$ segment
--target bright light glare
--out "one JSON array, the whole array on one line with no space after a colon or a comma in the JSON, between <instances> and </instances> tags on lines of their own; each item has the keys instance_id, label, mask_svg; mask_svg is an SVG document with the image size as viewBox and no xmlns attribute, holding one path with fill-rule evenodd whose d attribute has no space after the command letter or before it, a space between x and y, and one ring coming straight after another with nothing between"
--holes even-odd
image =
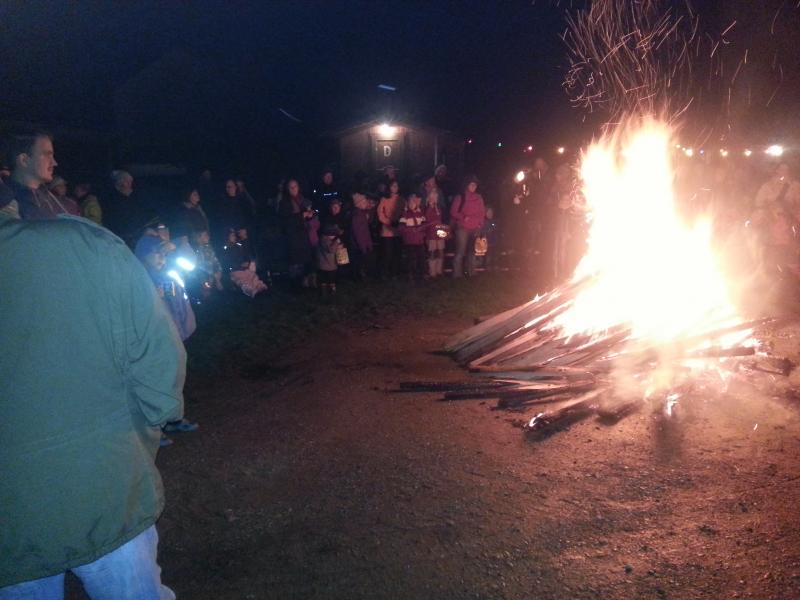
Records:
<instances>
[{"instance_id":1,"label":"bright light glare","mask_svg":"<svg viewBox=\"0 0 800 600\"><path fill-rule=\"evenodd\" d=\"M379 132L382 136L389 137L393 136L395 134L396 128L387 123L382 123L379 127Z\"/></svg>"},{"instance_id":2,"label":"bright light glare","mask_svg":"<svg viewBox=\"0 0 800 600\"><path fill-rule=\"evenodd\" d=\"M694 150L691 148L686 148L684 151L685 155L690 158L694 156Z\"/></svg>"},{"instance_id":3,"label":"bright light glare","mask_svg":"<svg viewBox=\"0 0 800 600\"><path fill-rule=\"evenodd\" d=\"M743 154L744 154L745 157L750 157L752 154L752 150L748 149L746 149Z\"/></svg>"},{"instance_id":4,"label":"bright light glare","mask_svg":"<svg viewBox=\"0 0 800 600\"><path fill-rule=\"evenodd\" d=\"M525 178L525 172L523 171L519 171L515 176L515 180L517 183L521 183Z\"/></svg>"},{"instance_id":5,"label":"bright light glare","mask_svg":"<svg viewBox=\"0 0 800 600\"><path fill-rule=\"evenodd\" d=\"M583 190L591 220L587 251L573 277L575 281L594 275L595 281L574 299L570 309L555 320L568 334L604 331L621 323L628 324L634 336L656 342L667 342L736 318L736 312L729 296L729 291L711 244L713 231L709 220L701 219L690 225L683 221L676 206L673 188L674 172L670 157L674 142L670 141L670 130L664 123L650 121L594 143L586 150L581 167Z\"/></svg>"},{"instance_id":6,"label":"bright light glare","mask_svg":"<svg viewBox=\"0 0 800 600\"><path fill-rule=\"evenodd\" d=\"M189 260L184 257L177 257L176 262L177 266L186 271L193 271L195 268L195 264Z\"/></svg>"},{"instance_id":7,"label":"bright light glare","mask_svg":"<svg viewBox=\"0 0 800 600\"><path fill-rule=\"evenodd\" d=\"M565 148L563 147L558 147L557 149L557 153L560 154L564 154L565 152Z\"/></svg>"},{"instance_id":8,"label":"bright light glare","mask_svg":"<svg viewBox=\"0 0 800 600\"><path fill-rule=\"evenodd\" d=\"M173 270L169 270L166 274L182 287L186 287L184 281L178 273L177 271Z\"/></svg>"},{"instance_id":9,"label":"bright light glare","mask_svg":"<svg viewBox=\"0 0 800 600\"><path fill-rule=\"evenodd\" d=\"M766 149L765 152L767 154L774 157L778 157L782 156L784 152L784 148L782 146L777 144L773 144Z\"/></svg>"},{"instance_id":10,"label":"bright light glare","mask_svg":"<svg viewBox=\"0 0 800 600\"><path fill-rule=\"evenodd\" d=\"M727 157L729 153L728 152L726 149L721 149L720 151L720 155L723 157Z\"/></svg>"}]
</instances>

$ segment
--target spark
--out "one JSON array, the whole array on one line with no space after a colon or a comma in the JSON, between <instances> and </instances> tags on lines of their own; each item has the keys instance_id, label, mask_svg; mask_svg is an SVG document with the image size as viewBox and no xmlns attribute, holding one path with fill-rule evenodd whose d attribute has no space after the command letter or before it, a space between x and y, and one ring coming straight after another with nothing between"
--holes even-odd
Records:
<instances>
[{"instance_id":1,"label":"spark","mask_svg":"<svg viewBox=\"0 0 800 600\"><path fill-rule=\"evenodd\" d=\"M723 37L732 29L733 29L737 22L738 21L734 20L729 27L724 30L721 35Z\"/></svg>"},{"instance_id":2,"label":"spark","mask_svg":"<svg viewBox=\"0 0 800 600\"><path fill-rule=\"evenodd\" d=\"M301 123L302 123L302 121L288 112L282 108L278 108L279 112L280 112L288 118L296 122Z\"/></svg>"},{"instance_id":3,"label":"spark","mask_svg":"<svg viewBox=\"0 0 800 600\"><path fill-rule=\"evenodd\" d=\"M774 30L777 19L785 4L786 0L783 0L783 1L776 12L773 18L770 29L770 35L774 35Z\"/></svg>"},{"instance_id":4,"label":"spark","mask_svg":"<svg viewBox=\"0 0 800 600\"><path fill-rule=\"evenodd\" d=\"M568 26L563 37L568 49L571 64L563 85L573 105L591 110L602 107L614 118L625 113L654 114L665 109L669 112L670 103L674 101L683 108L688 104L682 96L688 89L691 78L691 70L689 46L693 39L699 39L697 18L690 10L686 15L670 9L662 11L663 2L652 0L627 3L616 0L595 0L587 9L567 18Z\"/></svg>"}]
</instances>

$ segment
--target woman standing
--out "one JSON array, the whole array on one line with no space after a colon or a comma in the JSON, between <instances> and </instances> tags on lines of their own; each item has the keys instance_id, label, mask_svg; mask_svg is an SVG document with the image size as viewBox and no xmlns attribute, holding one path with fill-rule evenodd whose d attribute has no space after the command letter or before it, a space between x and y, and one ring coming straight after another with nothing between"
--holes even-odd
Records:
<instances>
[{"instance_id":1,"label":"woman standing","mask_svg":"<svg viewBox=\"0 0 800 600\"><path fill-rule=\"evenodd\" d=\"M443 272L443 263L446 235L445 230L441 227L443 222L442 211L439 205L439 188L434 186L429 189L426 199L426 207L425 216L427 229L426 234L428 273L431 278L435 278L441 276Z\"/></svg>"},{"instance_id":2,"label":"woman standing","mask_svg":"<svg viewBox=\"0 0 800 600\"><path fill-rule=\"evenodd\" d=\"M358 191L352 194L354 208L352 212L350 231L350 257L353 268L353 274L356 279L361 280L365 279L367 275L372 273L373 267L373 241L371 233L371 226L375 216L374 209L370 207L370 203L366 196Z\"/></svg>"},{"instance_id":3,"label":"woman standing","mask_svg":"<svg viewBox=\"0 0 800 600\"><path fill-rule=\"evenodd\" d=\"M377 211L381 229L380 233L381 243L381 251L382 277L396 276L399 270L400 250L400 240L398 230L399 220L405 207L403 198L399 195L399 183L395 180L390 182L385 196L381 198Z\"/></svg>"},{"instance_id":4,"label":"woman standing","mask_svg":"<svg viewBox=\"0 0 800 600\"><path fill-rule=\"evenodd\" d=\"M308 278L313 261L312 237L316 237L319 222L311 206L311 202L302 196L298 180L292 179L287 182L286 193L279 206L279 213L283 220L288 246L289 275L293 280L297 280L301 277ZM316 220L317 229L313 227Z\"/></svg>"},{"instance_id":5,"label":"woman standing","mask_svg":"<svg viewBox=\"0 0 800 600\"><path fill-rule=\"evenodd\" d=\"M216 237L215 244L221 246L227 238L228 230L231 229L238 230L247 227L244 213L243 213L236 183L233 179L228 179L225 183L224 192L218 207L218 216L214 224Z\"/></svg>"},{"instance_id":6,"label":"woman standing","mask_svg":"<svg viewBox=\"0 0 800 600\"><path fill-rule=\"evenodd\" d=\"M455 255L453 263L453 278L463 277L464 271L464 260L466 256L466 274L471 277L474 273L474 250L475 240L483 224L485 217L485 206L482 196L477 191L479 180L473 174L466 179L462 193L453 200L450 213L452 226L455 233Z\"/></svg>"},{"instance_id":7,"label":"woman standing","mask_svg":"<svg viewBox=\"0 0 800 600\"><path fill-rule=\"evenodd\" d=\"M176 239L186 243L197 233L203 231L210 231L210 227L208 219L201 205L201 199L198 191L195 186L185 192L181 205L177 209L172 227Z\"/></svg>"}]
</instances>

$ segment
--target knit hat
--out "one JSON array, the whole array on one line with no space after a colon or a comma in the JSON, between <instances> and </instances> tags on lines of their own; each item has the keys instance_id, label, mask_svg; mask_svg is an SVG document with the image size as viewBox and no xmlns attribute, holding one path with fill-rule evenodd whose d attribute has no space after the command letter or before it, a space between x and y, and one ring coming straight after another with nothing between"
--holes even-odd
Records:
<instances>
[{"instance_id":1,"label":"knit hat","mask_svg":"<svg viewBox=\"0 0 800 600\"><path fill-rule=\"evenodd\" d=\"M136 244L134 254L140 261L144 261L145 257L159 251L162 244L163 243L160 237L151 235L143 235Z\"/></svg>"}]
</instances>

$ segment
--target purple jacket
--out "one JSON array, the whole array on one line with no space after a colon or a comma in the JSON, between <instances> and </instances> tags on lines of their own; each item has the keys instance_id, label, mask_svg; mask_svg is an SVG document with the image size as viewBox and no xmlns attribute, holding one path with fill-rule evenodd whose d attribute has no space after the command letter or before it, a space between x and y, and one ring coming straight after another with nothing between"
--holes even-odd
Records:
<instances>
[{"instance_id":1,"label":"purple jacket","mask_svg":"<svg viewBox=\"0 0 800 600\"><path fill-rule=\"evenodd\" d=\"M373 242L370 229L370 218L372 214L369 209L354 208L352 216L350 236L352 247L363 254L367 254L373 250Z\"/></svg>"},{"instance_id":2,"label":"purple jacket","mask_svg":"<svg viewBox=\"0 0 800 600\"><path fill-rule=\"evenodd\" d=\"M465 198L462 203L463 195L457 196L453 201L450 212L452 223L458 227L470 231L478 231L483 225L485 217L485 208L483 199L480 194L467 191L465 194Z\"/></svg>"}]
</instances>

